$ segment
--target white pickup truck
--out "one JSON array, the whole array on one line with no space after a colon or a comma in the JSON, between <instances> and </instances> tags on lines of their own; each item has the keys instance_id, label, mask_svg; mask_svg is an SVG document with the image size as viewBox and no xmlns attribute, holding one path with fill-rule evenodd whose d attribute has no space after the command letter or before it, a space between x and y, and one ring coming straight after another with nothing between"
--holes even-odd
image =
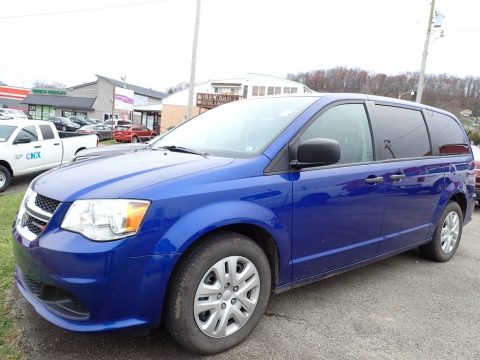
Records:
<instances>
[{"instance_id":1,"label":"white pickup truck","mask_svg":"<svg viewBox=\"0 0 480 360\"><path fill-rule=\"evenodd\" d=\"M83 135L72 133L59 133L52 122L47 121L37 120L2 120L0 123L0 192L4 191L9 185L11 177L21 175L38 172L56 167L71 161L76 153L81 150L97 146L98 141L96 135Z\"/></svg>"}]
</instances>

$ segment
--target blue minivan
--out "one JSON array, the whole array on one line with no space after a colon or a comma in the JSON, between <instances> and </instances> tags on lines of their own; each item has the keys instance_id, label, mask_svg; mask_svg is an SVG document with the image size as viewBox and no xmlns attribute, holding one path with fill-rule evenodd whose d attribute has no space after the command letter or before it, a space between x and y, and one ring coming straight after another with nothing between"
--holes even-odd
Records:
<instances>
[{"instance_id":1,"label":"blue minivan","mask_svg":"<svg viewBox=\"0 0 480 360\"><path fill-rule=\"evenodd\" d=\"M17 287L43 318L64 329L88 333L116 330L147 331L163 323L174 339L189 350L202 354L218 353L238 344L250 334L264 313L270 295L419 247L422 255L440 263L450 260L459 245L463 226L470 221L475 201L474 161L468 139L459 121L450 113L424 105L387 98L356 94L310 94L301 96L265 97L233 102L208 111L179 126L150 145L114 156L91 156L36 177L26 193L13 226Z\"/></svg>"}]
</instances>

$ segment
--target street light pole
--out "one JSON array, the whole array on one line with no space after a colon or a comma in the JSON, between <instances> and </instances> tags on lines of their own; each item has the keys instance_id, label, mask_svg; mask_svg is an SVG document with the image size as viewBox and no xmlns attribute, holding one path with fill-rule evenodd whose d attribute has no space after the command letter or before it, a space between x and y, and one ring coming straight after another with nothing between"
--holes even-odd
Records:
<instances>
[{"instance_id":1,"label":"street light pole","mask_svg":"<svg viewBox=\"0 0 480 360\"><path fill-rule=\"evenodd\" d=\"M425 40L422 58L421 68L419 78L416 100L417 103L420 103L421 101L424 85L425 72L426 62L427 58L431 32L435 5L435 0L432 0L428 24L427 32Z\"/></svg>"},{"instance_id":2,"label":"street light pole","mask_svg":"<svg viewBox=\"0 0 480 360\"><path fill-rule=\"evenodd\" d=\"M189 120L192 116L193 110L193 103L195 80L196 59L197 49L198 37L200 17L201 0L197 0L196 16L195 21L194 36L193 40L192 53L191 69L190 78L189 90L188 105L188 109L187 116L185 120Z\"/></svg>"}]
</instances>

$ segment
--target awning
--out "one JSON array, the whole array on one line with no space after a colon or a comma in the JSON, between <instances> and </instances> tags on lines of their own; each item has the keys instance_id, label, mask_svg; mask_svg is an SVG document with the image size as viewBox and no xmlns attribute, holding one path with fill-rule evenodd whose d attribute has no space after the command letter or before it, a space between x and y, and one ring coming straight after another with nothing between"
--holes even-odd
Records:
<instances>
[{"instance_id":1,"label":"awning","mask_svg":"<svg viewBox=\"0 0 480 360\"><path fill-rule=\"evenodd\" d=\"M92 106L97 98L75 97L71 96L51 95L47 95L29 94L22 102L23 104L34 105L43 105L52 106L56 108L68 109L85 110L93 110Z\"/></svg>"},{"instance_id":2,"label":"awning","mask_svg":"<svg viewBox=\"0 0 480 360\"><path fill-rule=\"evenodd\" d=\"M134 111L141 112L161 112L163 109L163 104L160 103L160 104L147 105L137 106L134 107Z\"/></svg>"}]
</instances>

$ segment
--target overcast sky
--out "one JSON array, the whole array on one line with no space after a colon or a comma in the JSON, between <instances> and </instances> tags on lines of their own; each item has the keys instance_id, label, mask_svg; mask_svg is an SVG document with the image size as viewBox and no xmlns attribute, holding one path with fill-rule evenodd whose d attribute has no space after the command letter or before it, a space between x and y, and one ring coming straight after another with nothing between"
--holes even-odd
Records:
<instances>
[{"instance_id":1,"label":"overcast sky","mask_svg":"<svg viewBox=\"0 0 480 360\"><path fill-rule=\"evenodd\" d=\"M197 62L197 82L241 76L249 72L282 76L291 73L342 66L353 67L390 74L419 70L431 0L221 0L202 0ZM10 85L30 87L35 80L61 83L71 86L95 80L95 74L116 78L126 76L127 82L160 90L189 79L196 0L88 0L76 1L54 0L3 0L0 14L1 47L0 68L0 80ZM432 37L427 65L427 73L446 73L462 76L469 75L480 76L480 0L436 0L436 9L445 16L443 26L445 37L436 40Z\"/></svg>"}]
</instances>

